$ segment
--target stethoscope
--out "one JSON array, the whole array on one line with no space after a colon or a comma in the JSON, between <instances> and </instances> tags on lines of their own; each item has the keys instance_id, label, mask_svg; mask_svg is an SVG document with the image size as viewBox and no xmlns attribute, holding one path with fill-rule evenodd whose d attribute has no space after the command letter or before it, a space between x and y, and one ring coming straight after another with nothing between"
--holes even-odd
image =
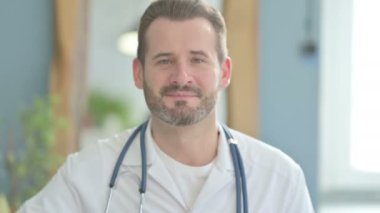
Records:
<instances>
[{"instance_id":1,"label":"stethoscope","mask_svg":"<svg viewBox=\"0 0 380 213\"><path fill-rule=\"evenodd\" d=\"M133 141L136 137L139 132L140 134L140 139L141 161L142 168L141 169L141 179L139 188L140 198L140 208L139 212L142 213L145 200L145 196L147 180L147 162L146 157L145 134L148 125L148 121L146 121L134 130L134 131L128 139L121 152L118 157L117 161L114 167L109 186L110 189L105 211L107 213L108 213L117 176L124 158L129 148ZM237 145L237 141L233 137L231 133L228 128L223 125L221 125L230 147L230 151L234 168L235 174L236 196L236 207L237 213L241 213L241 208L242 204L243 206L244 213L248 213L248 204L247 191L246 178L243 164L241 156ZM243 201L241 197L241 196L243 196Z\"/></svg>"}]
</instances>

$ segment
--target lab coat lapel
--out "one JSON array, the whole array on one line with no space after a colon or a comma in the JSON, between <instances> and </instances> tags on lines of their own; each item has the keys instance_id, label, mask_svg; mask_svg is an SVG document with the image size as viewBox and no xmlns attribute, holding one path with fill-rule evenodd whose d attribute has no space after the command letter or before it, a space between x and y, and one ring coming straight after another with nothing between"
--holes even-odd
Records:
<instances>
[{"instance_id":1,"label":"lab coat lapel","mask_svg":"<svg viewBox=\"0 0 380 213\"><path fill-rule=\"evenodd\" d=\"M148 176L150 177L160 185L161 185L163 190L164 190L169 194L185 209L186 209L186 205L182 196L177 186L162 160L157 156L157 153L153 143L155 143L152 136L151 131L147 131L146 134L146 140L147 138L146 144L150 166L148 170ZM150 130L150 122L149 125L147 129Z\"/></svg>"},{"instance_id":2,"label":"lab coat lapel","mask_svg":"<svg viewBox=\"0 0 380 213\"><path fill-rule=\"evenodd\" d=\"M145 133L146 142L147 164L148 169L147 170L148 175L147 190L148 192L151 184L150 181L154 181L161 186L162 190L164 190L174 198L181 205L186 209L186 206L181 194L180 194L179 190L171 176L166 167L157 155L156 151L153 144L154 143L151 132L151 124L149 121L147 129ZM129 168L129 171L141 178L141 160L140 139L140 135L137 135L124 159L123 164L124 167ZM126 141L129 138L127 137L123 139Z\"/></svg>"},{"instance_id":3,"label":"lab coat lapel","mask_svg":"<svg viewBox=\"0 0 380 213\"><path fill-rule=\"evenodd\" d=\"M220 134L220 138L218 143L218 153L212 170L197 198L193 206L193 210L197 208L197 206L202 205L202 203L208 202L208 198L209 199L216 196L214 195L219 192L224 187L229 184L234 183L234 170L231 157L229 148L228 143L224 135L225 134ZM219 125L219 132L222 133L223 131Z\"/></svg>"},{"instance_id":4,"label":"lab coat lapel","mask_svg":"<svg viewBox=\"0 0 380 213\"><path fill-rule=\"evenodd\" d=\"M169 194L185 209L186 209L186 205L180 192L177 186L171 176L166 167L163 163L159 158L157 158L148 171L148 175L155 181L157 182L157 184L161 185L163 190L164 190Z\"/></svg>"},{"instance_id":5,"label":"lab coat lapel","mask_svg":"<svg viewBox=\"0 0 380 213\"><path fill-rule=\"evenodd\" d=\"M222 171L217 168L213 168L203 187L194 204L192 209L196 209L198 205L200 207L203 203L207 203L209 199L215 197L215 194L219 192L224 187L232 182L233 182L233 173L232 173L228 171Z\"/></svg>"}]
</instances>

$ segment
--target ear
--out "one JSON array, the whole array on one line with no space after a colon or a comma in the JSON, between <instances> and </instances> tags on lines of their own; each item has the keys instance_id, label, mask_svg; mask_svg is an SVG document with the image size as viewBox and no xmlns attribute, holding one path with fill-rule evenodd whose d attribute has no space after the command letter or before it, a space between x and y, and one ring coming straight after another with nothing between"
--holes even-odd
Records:
<instances>
[{"instance_id":1,"label":"ear","mask_svg":"<svg viewBox=\"0 0 380 213\"><path fill-rule=\"evenodd\" d=\"M232 61L230 57L227 57L224 61L221 66L221 78L220 85L222 88L226 88L230 83L230 81L232 73Z\"/></svg>"},{"instance_id":2,"label":"ear","mask_svg":"<svg viewBox=\"0 0 380 213\"><path fill-rule=\"evenodd\" d=\"M135 86L140 89L143 89L143 66L141 62L138 58L135 58L133 61L133 74Z\"/></svg>"}]
</instances>

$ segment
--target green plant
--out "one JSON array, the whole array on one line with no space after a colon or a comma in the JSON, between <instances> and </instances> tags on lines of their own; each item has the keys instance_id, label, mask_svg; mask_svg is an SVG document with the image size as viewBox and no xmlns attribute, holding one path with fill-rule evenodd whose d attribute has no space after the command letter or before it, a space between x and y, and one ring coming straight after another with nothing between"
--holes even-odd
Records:
<instances>
[{"instance_id":1,"label":"green plant","mask_svg":"<svg viewBox=\"0 0 380 213\"><path fill-rule=\"evenodd\" d=\"M96 126L102 126L105 122L108 116L112 115L116 117L120 122L123 128L126 128L131 126L133 122L131 121L130 114L130 109L128 103L120 99L111 96L102 91L98 90L95 90L90 93L87 105L87 109L90 117L93 122L94 122Z\"/></svg>"},{"instance_id":2,"label":"green plant","mask_svg":"<svg viewBox=\"0 0 380 213\"><path fill-rule=\"evenodd\" d=\"M65 119L57 116L54 110L58 103L58 98L53 97L47 98L37 98L32 107L21 114L21 122L23 130L24 148L22 152L17 153L13 146L11 139L9 141L10 146L8 148L5 161L11 183L9 198L11 209L16 209L24 201L38 192L48 181L52 174L63 160L63 156L59 155L54 148L58 131L65 127L66 123Z\"/></svg>"},{"instance_id":3,"label":"green plant","mask_svg":"<svg viewBox=\"0 0 380 213\"><path fill-rule=\"evenodd\" d=\"M5 197L6 196L0 193L0 212L3 213L8 213L10 212L9 205L7 201L7 198Z\"/></svg>"}]
</instances>

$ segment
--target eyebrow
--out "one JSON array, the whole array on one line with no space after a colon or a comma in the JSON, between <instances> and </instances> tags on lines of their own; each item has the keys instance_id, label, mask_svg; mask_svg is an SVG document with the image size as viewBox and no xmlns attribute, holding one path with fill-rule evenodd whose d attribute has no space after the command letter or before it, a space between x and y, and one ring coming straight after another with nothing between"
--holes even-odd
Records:
<instances>
[{"instance_id":1,"label":"eyebrow","mask_svg":"<svg viewBox=\"0 0 380 213\"><path fill-rule=\"evenodd\" d=\"M208 54L201 50L198 51L192 50L189 52L193 55L202 55L204 57L208 58Z\"/></svg>"},{"instance_id":2,"label":"eyebrow","mask_svg":"<svg viewBox=\"0 0 380 213\"><path fill-rule=\"evenodd\" d=\"M153 60L154 60L160 57L166 57L171 56L174 54L167 52L161 52L163 53L159 53L155 55L152 59Z\"/></svg>"},{"instance_id":3,"label":"eyebrow","mask_svg":"<svg viewBox=\"0 0 380 213\"><path fill-rule=\"evenodd\" d=\"M168 57L173 55L173 53L167 52L162 52L157 54L151 59L154 60L161 57ZM190 54L195 55L200 55L204 57L208 58L207 52L206 54L204 51L200 50L192 50L191 49Z\"/></svg>"}]
</instances>

